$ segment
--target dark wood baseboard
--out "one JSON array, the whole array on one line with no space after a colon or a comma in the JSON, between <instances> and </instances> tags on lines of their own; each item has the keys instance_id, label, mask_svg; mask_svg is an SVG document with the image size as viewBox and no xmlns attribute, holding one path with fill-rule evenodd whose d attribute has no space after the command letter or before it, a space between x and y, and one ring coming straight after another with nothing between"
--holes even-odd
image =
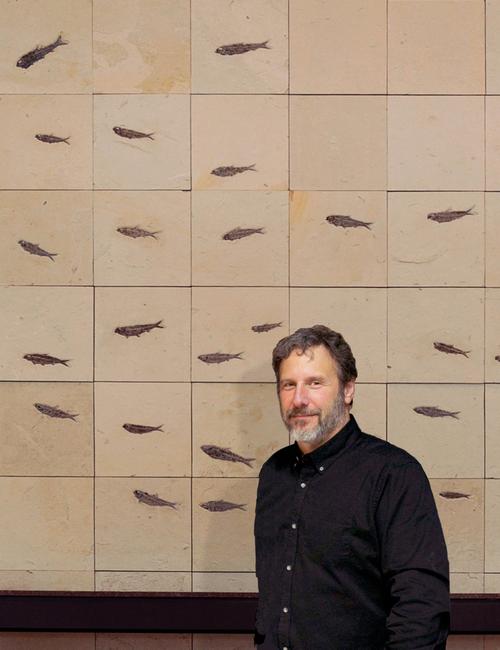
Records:
<instances>
[{"instance_id":1,"label":"dark wood baseboard","mask_svg":"<svg viewBox=\"0 0 500 650\"><path fill-rule=\"evenodd\" d=\"M109 632L149 632L252 633L257 602L257 594L225 593L91 592L54 592L0 591L0 631ZM451 633L456 634L500 634L500 594L457 594L452 596Z\"/></svg>"}]
</instances>

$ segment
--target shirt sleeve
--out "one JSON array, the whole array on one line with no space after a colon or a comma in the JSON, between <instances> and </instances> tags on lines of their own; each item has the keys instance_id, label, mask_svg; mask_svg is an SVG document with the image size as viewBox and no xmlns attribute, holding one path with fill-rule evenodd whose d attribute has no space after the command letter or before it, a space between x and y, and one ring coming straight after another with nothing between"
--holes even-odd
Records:
<instances>
[{"instance_id":1,"label":"shirt sleeve","mask_svg":"<svg viewBox=\"0 0 500 650\"><path fill-rule=\"evenodd\" d=\"M386 474L376 509L376 525L380 547L381 567L389 605L389 611L386 621L387 640L386 645L387 650L439 650L445 648L449 627L449 567L445 542L435 503L428 479L419 463L415 461L391 468Z\"/></svg>"}]
</instances>

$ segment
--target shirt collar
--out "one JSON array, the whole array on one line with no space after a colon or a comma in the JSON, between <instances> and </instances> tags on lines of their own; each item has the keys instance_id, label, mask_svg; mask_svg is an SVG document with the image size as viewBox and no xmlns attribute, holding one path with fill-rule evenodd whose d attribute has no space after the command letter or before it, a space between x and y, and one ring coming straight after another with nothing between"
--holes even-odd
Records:
<instances>
[{"instance_id":1,"label":"shirt collar","mask_svg":"<svg viewBox=\"0 0 500 650\"><path fill-rule=\"evenodd\" d=\"M352 445L359 436L360 430L358 425L352 413L349 420L343 428L333 437L310 453L303 454L296 441L292 446L294 462L295 467L298 463L307 464L312 464L317 471L321 467L321 471L328 466L343 449Z\"/></svg>"}]
</instances>

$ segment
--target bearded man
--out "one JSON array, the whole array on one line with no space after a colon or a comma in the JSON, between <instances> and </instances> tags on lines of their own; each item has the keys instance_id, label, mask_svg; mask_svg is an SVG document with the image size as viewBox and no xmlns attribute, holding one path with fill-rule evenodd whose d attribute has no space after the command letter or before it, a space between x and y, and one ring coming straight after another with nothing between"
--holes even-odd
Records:
<instances>
[{"instance_id":1,"label":"bearded man","mask_svg":"<svg viewBox=\"0 0 500 650\"><path fill-rule=\"evenodd\" d=\"M444 538L428 479L418 461L407 452L383 440L362 432L351 413L357 375L354 356L342 335L322 325L300 329L277 343L272 356L282 417L294 443L274 453L262 467L259 477L255 523L256 561L259 595L255 640L258 650L444 650L449 627L449 568Z\"/></svg>"}]
</instances>

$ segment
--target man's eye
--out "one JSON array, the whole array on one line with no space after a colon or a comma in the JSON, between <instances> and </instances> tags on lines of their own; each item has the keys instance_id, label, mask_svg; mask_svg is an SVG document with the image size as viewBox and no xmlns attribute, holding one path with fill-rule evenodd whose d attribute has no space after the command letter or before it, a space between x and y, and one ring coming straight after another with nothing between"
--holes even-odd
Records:
<instances>
[{"instance_id":1,"label":"man's eye","mask_svg":"<svg viewBox=\"0 0 500 650\"><path fill-rule=\"evenodd\" d=\"M284 390L288 390L292 388L293 388L293 384L289 383L283 383L281 386L282 389Z\"/></svg>"},{"instance_id":2,"label":"man's eye","mask_svg":"<svg viewBox=\"0 0 500 650\"><path fill-rule=\"evenodd\" d=\"M317 387L322 385L322 382L319 380L314 380L311 382L311 386L315 386Z\"/></svg>"}]
</instances>

